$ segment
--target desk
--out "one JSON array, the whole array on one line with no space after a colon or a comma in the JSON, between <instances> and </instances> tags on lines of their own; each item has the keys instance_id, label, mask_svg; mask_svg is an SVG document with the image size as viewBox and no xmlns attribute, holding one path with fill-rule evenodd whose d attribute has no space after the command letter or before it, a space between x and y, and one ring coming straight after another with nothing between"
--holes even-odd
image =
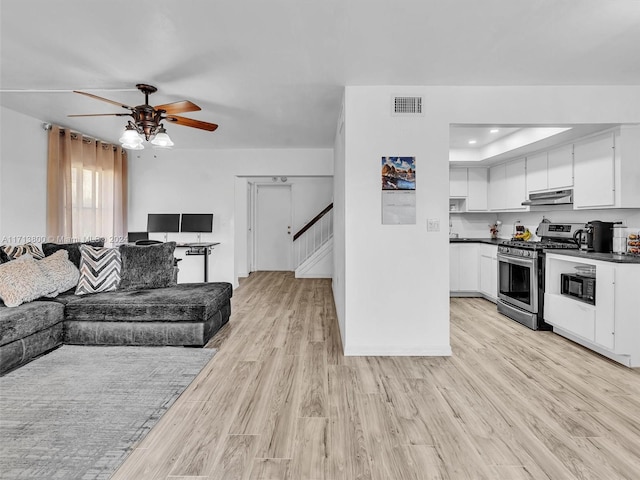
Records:
<instances>
[{"instance_id":1,"label":"desk","mask_svg":"<svg viewBox=\"0 0 640 480\"><path fill-rule=\"evenodd\" d=\"M204 282L208 282L208 258L212 249L220 243L218 242L213 242L211 243L177 243L175 248L187 248L186 255L202 255L204 259Z\"/></svg>"}]
</instances>

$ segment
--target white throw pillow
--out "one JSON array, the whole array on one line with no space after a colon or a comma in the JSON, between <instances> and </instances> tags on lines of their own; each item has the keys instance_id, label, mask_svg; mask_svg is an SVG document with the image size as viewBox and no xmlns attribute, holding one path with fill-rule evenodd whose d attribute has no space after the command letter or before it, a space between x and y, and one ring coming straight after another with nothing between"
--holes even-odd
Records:
<instances>
[{"instance_id":1,"label":"white throw pillow","mask_svg":"<svg viewBox=\"0 0 640 480\"><path fill-rule=\"evenodd\" d=\"M0 265L0 297L7 307L15 307L25 303L50 294L55 291L55 287L51 278L42 270L37 261L29 254L24 254L14 260Z\"/></svg>"},{"instance_id":2,"label":"white throw pillow","mask_svg":"<svg viewBox=\"0 0 640 480\"><path fill-rule=\"evenodd\" d=\"M54 253L37 262L46 275L50 277L53 287L55 287L55 291L48 295L48 297L54 297L69 290L77 286L80 274L79 270L69 259L69 254L67 250L59 250Z\"/></svg>"}]
</instances>

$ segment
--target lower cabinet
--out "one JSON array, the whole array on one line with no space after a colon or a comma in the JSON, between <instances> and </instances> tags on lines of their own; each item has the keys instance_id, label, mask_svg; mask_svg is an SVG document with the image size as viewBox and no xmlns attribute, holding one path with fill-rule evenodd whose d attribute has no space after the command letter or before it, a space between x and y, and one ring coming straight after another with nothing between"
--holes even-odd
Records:
<instances>
[{"instance_id":1,"label":"lower cabinet","mask_svg":"<svg viewBox=\"0 0 640 480\"><path fill-rule=\"evenodd\" d=\"M479 291L486 297L493 301L497 301L497 271L498 267L497 256L497 246L484 244L480 244L479 271Z\"/></svg>"},{"instance_id":2,"label":"lower cabinet","mask_svg":"<svg viewBox=\"0 0 640 480\"><path fill-rule=\"evenodd\" d=\"M495 302L497 298L497 246L478 243L450 243L450 288L451 296L482 296Z\"/></svg>"},{"instance_id":3,"label":"lower cabinet","mask_svg":"<svg viewBox=\"0 0 640 480\"><path fill-rule=\"evenodd\" d=\"M547 254L545 269L545 289L544 320L553 326L555 332L614 360L631 367L640 367L640 331L637 327L640 308L640 300L634 287L636 280L640 274L640 264L623 264L578 258L567 255L555 254ZM562 294L560 277L562 273L575 273L575 267L585 265L596 266L596 287L595 306Z\"/></svg>"},{"instance_id":4,"label":"lower cabinet","mask_svg":"<svg viewBox=\"0 0 640 480\"><path fill-rule=\"evenodd\" d=\"M457 244L450 244L450 291L465 292L478 292L478 243L459 243Z\"/></svg>"}]
</instances>

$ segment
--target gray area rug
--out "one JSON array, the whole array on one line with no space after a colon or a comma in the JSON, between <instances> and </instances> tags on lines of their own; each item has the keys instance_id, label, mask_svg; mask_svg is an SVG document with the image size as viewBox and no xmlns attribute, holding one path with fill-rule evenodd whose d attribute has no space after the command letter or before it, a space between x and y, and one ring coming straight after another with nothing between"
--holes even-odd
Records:
<instances>
[{"instance_id":1,"label":"gray area rug","mask_svg":"<svg viewBox=\"0 0 640 480\"><path fill-rule=\"evenodd\" d=\"M122 463L135 446L150 430L214 355L217 350L174 347L112 347L64 345L58 349L0 378L0 478L4 480L15 479L108 479Z\"/></svg>"}]
</instances>

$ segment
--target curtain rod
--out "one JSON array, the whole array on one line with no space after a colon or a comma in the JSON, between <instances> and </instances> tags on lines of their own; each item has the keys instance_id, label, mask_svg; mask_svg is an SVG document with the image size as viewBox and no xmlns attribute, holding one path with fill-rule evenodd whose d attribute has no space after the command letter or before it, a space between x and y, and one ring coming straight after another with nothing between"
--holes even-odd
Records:
<instances>
[{"instance_id":1,"label":"curtain rod","mask_svg":"<svg viewBox=\"0 0 640 480\"><path fill-rule=\"evenodd\" d=\"M110 142L106 142L103 140L90 136L59 126L61 135L64 135L68 130L71 138L76 139L80 136L82 137L82 141L88 143L93 143L93 141L100 142L103 144L103 148L107 148L110 144L116 151L118 146ZM49 131L52 129L52 124L47 122L41 124L44 131ZM122 149L122 153L126 153L126 149Z\"/></svg>"}]
</instances>

